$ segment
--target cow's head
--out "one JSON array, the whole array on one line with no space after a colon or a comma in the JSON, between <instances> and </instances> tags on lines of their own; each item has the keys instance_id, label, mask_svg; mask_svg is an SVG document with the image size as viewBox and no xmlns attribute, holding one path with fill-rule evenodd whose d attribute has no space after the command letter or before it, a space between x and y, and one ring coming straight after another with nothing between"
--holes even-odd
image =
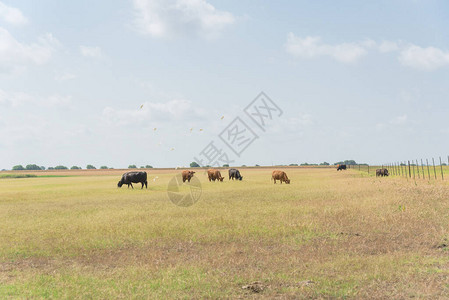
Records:
<instances>
[{"instance_id":1,"label":"cow's head","mask_svg":"<svg viewBox=\"0 0 449 300\"><path fill-rule=\"evenodd\" d=\"M122 180L120 180L117 185L120 189L121 188L123 184Z\"/></svg>"},{"instance_id":2,"label":"cow's head","mask_svg":"<svg viewBox=\"0 0 449 300\"><path fill-rule=\"evenodd\" d=\"M219 179L222 183L224 178L224 177L219 177Z\"/></svg>"},{"instance_id":3,"label":"cow's head","mask_svg":"<svg viewBox=\"0 0 449 300\"><path fill-rule=\"evenodd\" d=\"M286 184L290 184L290 179L286 179L285 182Z\"/></svg>"},{"instance_id":4,"label":"cow's head","mask_svg":"<svg viewBox=\"0 0 449 300\"><path fill-rule=\"evenodd\" d=\"M238 179L241 181L242 181L243 177L241 175Z\"/></svg>"},{"instance_id":5,"label":"cow's head","mask_svg":"<svg viewBox=\"0 0 449 300\"><path fill-rule=\"evenodd\" d=\"M388 169L384 169L384 176L389 176L389 172Z\"/></svg>"},{"instance_id":6,"label":"cow's head","mask_svg":"<svg viewBox=\"0 0 449 300\"><path fill-rule=\"evenodd\" d=\"M192 177L193 177L193 176L195 172L193 171L189 171L189 176Z\"/></svg>"}]
</instances>

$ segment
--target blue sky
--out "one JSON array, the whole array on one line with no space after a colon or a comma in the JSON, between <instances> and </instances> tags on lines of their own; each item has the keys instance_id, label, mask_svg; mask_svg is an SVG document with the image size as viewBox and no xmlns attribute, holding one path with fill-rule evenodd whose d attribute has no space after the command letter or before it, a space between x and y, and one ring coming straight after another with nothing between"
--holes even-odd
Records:
<instances>
[{"instance_id":1,"label":"blue sky","mask_svg":"<svg viewBox=\"0 0 449 300\"><path fill-rule=\"evenodd\" d=\"M186 166L213 140L224 151L230 152L217 136L236 116L243 116L243 108L263 90L284 111L283 115L271 121L265 132L255 130L259 138L238 157L232 157L235 165L263 165L346 160L353 159L359 162L378 163L449 155L449 86L447 82L449 67L449 5L446 1L418 0L358 1L283 1L165 0L91 1L24 0L0 1L0 169L10 169L13 165L35 163L45 166L63 165L126 167L131 164L161 167Z\"/></svg>"}]
</instances>

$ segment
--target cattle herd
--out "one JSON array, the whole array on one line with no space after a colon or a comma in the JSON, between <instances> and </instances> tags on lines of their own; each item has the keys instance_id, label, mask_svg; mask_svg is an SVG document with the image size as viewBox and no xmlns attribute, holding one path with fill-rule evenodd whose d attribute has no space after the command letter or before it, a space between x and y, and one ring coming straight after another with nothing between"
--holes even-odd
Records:
<instances>
[{"instance_id":1,"label":"cattle herd","mask_svg":"<svg viewBox=\"0 0 449 300\"><path fill-rule=\"evenodd\" d=\"M141 188L142 190L145 185L146 189L148 187L147 176L147 172L136 172L134 171L123 174L121 179L118 183L119 188L125 184L129 187L129 186L133 187L132 183L141 183L142 187ZM290 184L290 180L285 172L279 170L275 170L272 172L272 176L271 180L273 180L275 185L277 180L282 184L284 181L286 184ZM224 177L223 177L218 169L208 169L207 172L209 182L214 181L218 181L223 182ZM228 169L229 179L227 180L237 180L241 181L243 178L239 170L234 168ZM194 176L195 172L190 170L185 170L181 173L183 182L190 182L191 178ZM380 177L389 176L389 173L387 169L376 169L376 177ZM347 165L337 165L337 171L343 170L347 169Z\"/></svg>"}]
</instances>

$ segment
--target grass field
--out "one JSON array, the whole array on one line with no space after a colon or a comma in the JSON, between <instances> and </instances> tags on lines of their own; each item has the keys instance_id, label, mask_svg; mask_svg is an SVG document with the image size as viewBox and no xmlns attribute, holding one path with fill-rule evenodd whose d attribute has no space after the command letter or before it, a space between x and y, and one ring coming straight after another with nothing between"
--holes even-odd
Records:
<instances>
[{"instance_id":1,"label":"grass field","mask_svg":"<svg viewBox=\"0 0 449 300\"><path fill-rule=\"evenodd\" d=\"M72 177L39 177L0 180L0 298L186 298L236 298L240 297L291 298L442 298L449 295L449 181L415 181L402 178L376 178L355 170L338 172L332 168L285 168L293 184L272 184L270 168L241 169L244 180L240 182L209 183L201 170L196 175L202 183L202 198L193 206L186 208L175 206L167 197L167 183L179 170L149 170L149 190L116 188L122 170L94 171L37 172L38 175L77 175Z\"/></svg>"}]
</instances>

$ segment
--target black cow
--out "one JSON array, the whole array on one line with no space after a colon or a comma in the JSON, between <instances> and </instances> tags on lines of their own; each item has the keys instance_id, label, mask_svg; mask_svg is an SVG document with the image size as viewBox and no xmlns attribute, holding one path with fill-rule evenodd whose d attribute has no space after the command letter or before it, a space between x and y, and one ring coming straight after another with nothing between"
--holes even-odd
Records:
<instances>
[{"instance_id":1,"label":"black cow","mask_svg":"<svg viewBox=\"0 0 449 300\"><path fill-rule=\"evenodd\" d=\"M231 177L233 181L234 179L234 178L241 181L243 178L240 173L239 170L235 169L229 169L229 180L231 180Z\"/></svg>"},{"instance_id":2,"label":"black cow","mask_svg":"<svg viewBox=\"0 0 449 300\"><path fill-rule=\"evenodd\" d=\"M347 168L348 167L344 164L339 164L337 167L337 171L342 170L346 170Z\"/></svg>"},{"instance_id":3,"label":"black cow","mask_svg":"<svg viewBox=\"0 0 449 300\"><path fill-rule=\"evenodd\" d=\"M389 172L387 168L386 170L385 168L383 169L377 169L376 172L376 177L382 176L380 177L389 176Z\"/></svg>"},{"instance_id":4,"label":"black cow","mask_svg":"<svg viewBox=\"0 0 449 300\"><path fill-rule=\"evenodd\" d=\"M129 189L129 186L133 187L132 183L141 183L142 185L142 190L145 184L146 189L148 184L147 179L147 173L145 172L128 172L124 174L123 174L121 179L118 183L118 187L120 188L123 184L127 184Z\"/></svg>"}]
</instances>

